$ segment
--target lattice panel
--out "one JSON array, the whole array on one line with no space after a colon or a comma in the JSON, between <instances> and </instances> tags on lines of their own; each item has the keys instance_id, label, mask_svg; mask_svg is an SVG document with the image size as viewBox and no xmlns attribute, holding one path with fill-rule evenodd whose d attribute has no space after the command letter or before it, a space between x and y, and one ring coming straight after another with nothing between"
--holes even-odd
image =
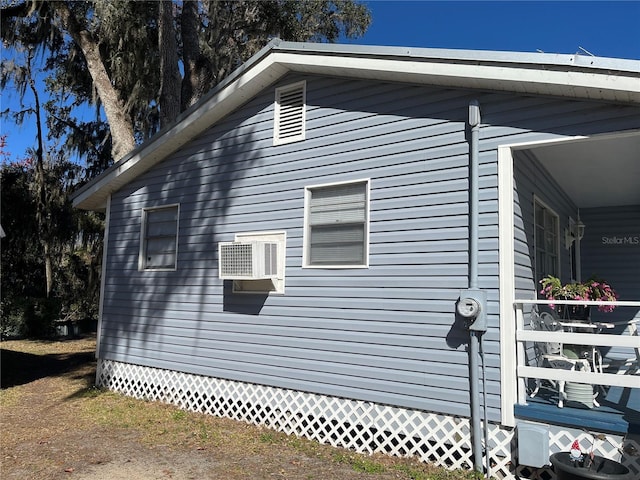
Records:
<instances>
[{"instance_id":1,"label":"lattice panel","mask_svg":"<svg viewBox=\"0 0 640 480\"><path fill-rule=\"evenodd\" d=\"M363 453L381 452L402 457L412 456L426 462L452 469L473 469L470 422L468 418L452 417L433 413L259 385L225 380L104 360L98 360L97 385L135 398L153 400L174 404L180 408L265 426L290 434ZM512 429L490 423L488 435L491 468L490 475L495 479L550 480L554 477L549 469L532 469L514 466L511 461L512 453L517 451L516 438ZM623 447L629 451L640 451L639 445L628 439L622 446L623 438L608 436L606 441L597 441L594 447L595 453L624 462L636 473L640 471L640 457L627 456L621 460L619 455ZM553 451L565 450L577 437L585 450L590 444L591 436L584 432L559 430L551 431L549 448Z\"/></svg>"}]
</instances>

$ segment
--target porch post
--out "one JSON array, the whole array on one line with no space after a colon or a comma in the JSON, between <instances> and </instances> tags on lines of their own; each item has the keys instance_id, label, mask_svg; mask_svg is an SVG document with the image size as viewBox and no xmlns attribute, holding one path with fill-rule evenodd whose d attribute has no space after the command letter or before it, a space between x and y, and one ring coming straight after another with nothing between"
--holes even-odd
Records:
<instances>
[{"instance_id":1,"label":"porch post","mask_svg":"<svg viewBox=\"0 0 640 480\"><path fill-rule=\"evenodd\" d=\"M514 279L515 275L514 262L514 232L513 156L511 146L499 146L498 151L498 198L499 244L499 277L500 349L501 367L500 371L501 389L501 423L506 426L515 427L514 406L517 402L516 381L516 330L513 304L515 297Z\"/></svg>"}]
</instances>

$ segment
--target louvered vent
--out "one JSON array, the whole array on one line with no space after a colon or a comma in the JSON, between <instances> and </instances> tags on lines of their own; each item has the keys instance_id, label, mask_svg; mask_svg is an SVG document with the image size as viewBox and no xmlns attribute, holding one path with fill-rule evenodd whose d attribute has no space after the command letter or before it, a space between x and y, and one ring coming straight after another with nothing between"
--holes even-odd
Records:
<instances>
[{"instance_id":1,"label":"louvered vent","mask_svg":"<svg viewBox=\"0 0 640 480\"><path fill-rule=\"evenodd\" d=\"M265 242L219 242L219 278L233 280L256 280L273 278L277 276L278 259L277 254L278 250L277 243Z\"/></svg>"},{"instance_id":2,"label":"louvered vent","mask_svg":"<svg viewBox=\"0 0 640 480\"><path fill-rule=\"evenodd\" d=\"M282 144L305 139L305 82L301 82L296 84L280 88L276 90L276 95L274 139L274 144Z\"/></svg>"}]
</instances>

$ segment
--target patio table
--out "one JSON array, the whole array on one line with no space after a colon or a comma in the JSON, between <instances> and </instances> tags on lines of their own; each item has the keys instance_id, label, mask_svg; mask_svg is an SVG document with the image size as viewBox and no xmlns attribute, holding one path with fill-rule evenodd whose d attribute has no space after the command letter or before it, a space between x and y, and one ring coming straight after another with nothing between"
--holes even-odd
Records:
<instances>
[{"instance_id":1,"label":"patio table","mask_svg":"<svg viewBox=\"0 0 640 480\"><path fill-rule=\"evenodd\" d=\"M579 321L565 322L561 321L557 323L563 328L563 331L569 332L598 333L605 329L611 329L615 327L615 323L597 322L577 322ZM594 372L603 373L602 356L599 350L596 346L593 345L588 348L591 350L591 366Z\"/></svg>"}]
</instances>

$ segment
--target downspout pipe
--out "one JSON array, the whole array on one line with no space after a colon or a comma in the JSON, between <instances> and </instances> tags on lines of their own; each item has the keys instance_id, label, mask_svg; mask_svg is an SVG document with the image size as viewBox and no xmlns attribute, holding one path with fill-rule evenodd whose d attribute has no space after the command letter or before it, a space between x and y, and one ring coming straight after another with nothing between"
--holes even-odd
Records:
<instances>
[{"instance_id":1,"label":"downspout pipe","mask_svg":"<svg viewBox=\"0 0 640 480\"><path fill-rule=\"evenodd\" d=\"M478 472L483 472L482 437L480 410L479 365L478 359L479 357L479 333L471 330L470 335L470 387L472 427L473 444L472 444L474 463L474 469Z\"/></svg>"},{"instance_id":2,"label":"downspout pipe","mask_svg":"<svg viewBox=\"0 0 640 480\"><path fill-rule=\"evenodd\" d=\"M479 154L480 106L477 100L472 100L469 105L468 133L470 133L469 140L469 263L468 271L469 275L468 289L462 291L456 308L459 315L464 318L470 335L469 346L469 364L470 400L472 435L472 452L474 460L474 470L483 473L483 461L482 434L480 408L480 392L479 359L483 359L483 374L484 372L484 354L482 350L482 336L487 330L487 296L486 292L478 288L479 246ZM485 449L487 465L487 475L490 470L488 446L487 438L485 438ZM486 404L486 394L485 397L485 435L487 431ZM487 392L485 384L482 392Z\"/></svg>"},{"instance_id":3,"label":"downspout pipe","mask_svg":"<svg viewBox=\"0 0 640 480\"><path fill-rule=\"evenodd\" d=\"M480 113L480 106L478 100L472 100L469 105L470 148L469 189L469 289L472 292L478 291L478 277L479 249L478 245L479 205L479 133L481 120ZM470 326L470 392L474 469L479 472L483 472L482 437L480 406L480 387L479 368L480 346L481 336L486 330L486 306L480 300L481 310L485 308L485 312L479 312L483 319L477 318ZM482 301L482 296L477 297Z\"/></svg>"},{"instance_id":4,"label":"downspout pipe","mask_svg":"<svg viewBox=\"0 0 640 480\"><path fill-rule=\"evenodd\" d=\"M479 198L479 133L481 120L480 113L480 106L478 100L472 100L469 104L469 124L471 136L470 141L469 204L469 225L470 229L469 236L469 288L474 289L478 288L478 250Z\"/></svg>"}]
</instances>

